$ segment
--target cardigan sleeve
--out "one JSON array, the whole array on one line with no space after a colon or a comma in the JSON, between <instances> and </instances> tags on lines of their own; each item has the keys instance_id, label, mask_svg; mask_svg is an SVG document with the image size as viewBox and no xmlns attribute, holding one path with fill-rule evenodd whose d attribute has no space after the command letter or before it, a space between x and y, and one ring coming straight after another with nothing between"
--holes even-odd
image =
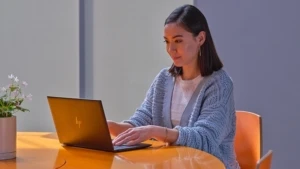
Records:
<instances>
[{"instance_id":1,"label":"cardigan sleeve","mask_svg":"<svg viewBox=\"0 0 300 169\"><path fill-rule=\"evenodd\" d=\"M235 119L234 113L233 88L233 83L228 79L226 83L221 82L217 82L211 85L206 91L204 96L204 100L202 103L202 107L200 111L200 114L196 121L192 126L184 127L176 126L175 129L179 130L179 135L177 141L173 144L187 146L199 149L207 152L212 153L218 149L222 141L232 132L233 128L233 123ZM196 105L200 106L200 102Z\"/></svg>"}]
</instances>

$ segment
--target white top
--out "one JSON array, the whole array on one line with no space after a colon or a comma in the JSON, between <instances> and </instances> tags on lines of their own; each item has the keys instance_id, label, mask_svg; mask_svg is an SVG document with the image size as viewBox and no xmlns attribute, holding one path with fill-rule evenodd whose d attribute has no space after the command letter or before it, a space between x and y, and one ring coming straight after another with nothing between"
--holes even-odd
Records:
<instances>
[{"instance_id":1,"label":"white top","mask_svg":"<svg viewBox=\"0 0 300 169\"><path fill-rule=\"evenodd\" d=\"M173 91L171 107L171 118L173 126L179 125L180 123L181 117L185 109L195 90L202 79L203 79L201 75L200 75L195 78L191 80L182 80L182 77L177 75Z\"/></svg>"}]
</instances>

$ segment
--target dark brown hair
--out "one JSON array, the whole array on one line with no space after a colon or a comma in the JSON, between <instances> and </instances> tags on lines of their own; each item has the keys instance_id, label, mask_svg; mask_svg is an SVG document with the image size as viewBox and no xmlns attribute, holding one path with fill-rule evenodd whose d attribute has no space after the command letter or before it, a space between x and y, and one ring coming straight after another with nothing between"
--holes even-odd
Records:
<instances>
[{"instance_id":1,"label":"dark brown hair","mask_svg":"<svg viewBox=\"0 0 300 169\"><path fill-rule=\"evenodd\" d=\"M165 25L171 23L176 23L183 27L187 31L191 33L196 37L203 30L206 34L206 39L202 46L200 47L200 51L198 57L198 63L200 70L201 76L207 76L211 75L215 71L217 71L223 67L223 65L216 51L214 43L209 29L207 21L204 15L199 9L192 5L184 5L177 8L169 15L165 21ZM182 75L182 67L176 67L173 63L169 71L173 76Z\"/></svg>"}]
</instances>

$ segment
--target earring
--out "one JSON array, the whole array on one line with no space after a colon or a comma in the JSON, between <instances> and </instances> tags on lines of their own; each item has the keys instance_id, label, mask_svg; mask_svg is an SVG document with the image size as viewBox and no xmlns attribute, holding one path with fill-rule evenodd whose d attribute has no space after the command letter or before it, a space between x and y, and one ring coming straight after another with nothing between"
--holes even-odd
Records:
<instances>
[{"instance_id":1,"label":"earring","mask_svg":"<svg viewBox=\"0 0 300 169\"><path fill-rule=\"evenodd\" d=\"M198 53L199 53L199 56L201 56L202 52L201 54L201 46Z\"/></svg>"}]
</instances>

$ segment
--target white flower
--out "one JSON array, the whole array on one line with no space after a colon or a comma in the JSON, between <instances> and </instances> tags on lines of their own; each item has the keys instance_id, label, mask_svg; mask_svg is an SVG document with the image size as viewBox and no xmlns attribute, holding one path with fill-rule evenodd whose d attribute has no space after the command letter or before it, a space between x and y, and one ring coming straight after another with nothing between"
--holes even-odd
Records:
<instances>
[{"instance_id":1,"label":"white flower","mask_svg":"<svg viewBox=\"0 0 300 169\"><path fill-rule=\"evenodd\" d=\"M32 100L32 94L30 94L25 97L29 100Z\"/></svg>"},{"instance_id":2,"label":"white flower","mask_svg":"<svg viewBox=\"0 0 300 169\"><path fill-rule=\"evenodd\" d=\"M14 75L12 74L10 75L8 75L9 80L10 79L13 79L14 77Z\"/></svg>"},{"instance_id":3,"label":"white flower","mask_svg":"<svg viewBox=\"0 0 300 169\"><path fill-rule=\"evenodd\" d=\"M5 92L6 90L5 86L4 88L3 86L1 89L2 92Z\"/></svg>"},{"instance_id":4,"label":"white flower","mask_svg":"<svg viewBox=\"0 0 300 169\"><path fill-rule=\"evenodd\" d=\"M22 82L23 86L27 86L28 84L28 83L24 81Z\"/></svg>"},{"instance_id":5,"label":"white flower","mask_svg":"<svg viewBox=\"0 0 300 169\"><path fill-rule=\"evenodd\" d=\"M19 80L16 76L14 79L15 82L18 82Z\"/></svg>"}]
</instances>

